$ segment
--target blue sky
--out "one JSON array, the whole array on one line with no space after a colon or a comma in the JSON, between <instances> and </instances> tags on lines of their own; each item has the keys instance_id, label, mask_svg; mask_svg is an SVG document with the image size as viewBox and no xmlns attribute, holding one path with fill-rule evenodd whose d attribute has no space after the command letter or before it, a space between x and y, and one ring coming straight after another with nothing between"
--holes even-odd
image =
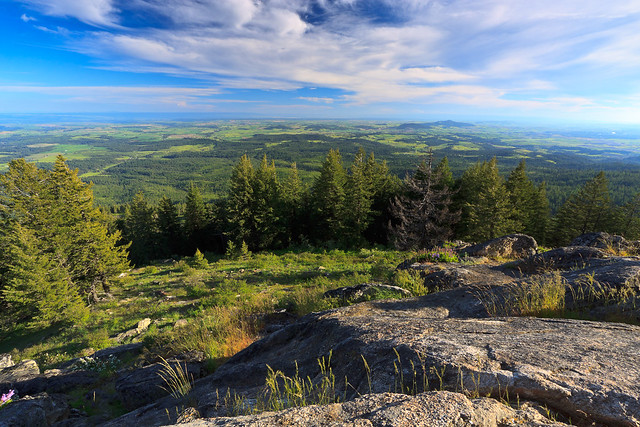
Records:
<instances>
[{"instance_id":1,"label":"blue sky","mask_svg":"<svg viewBox=\"0 0 640 427\"><path fill-rule=\"evenodd\" d=\"M492 119L521 119L624 123L640 122L640 0L611 0L273 0L0 0L0 113L157 112L229 114L287 118Z\"/></svg>"}]
</instances>

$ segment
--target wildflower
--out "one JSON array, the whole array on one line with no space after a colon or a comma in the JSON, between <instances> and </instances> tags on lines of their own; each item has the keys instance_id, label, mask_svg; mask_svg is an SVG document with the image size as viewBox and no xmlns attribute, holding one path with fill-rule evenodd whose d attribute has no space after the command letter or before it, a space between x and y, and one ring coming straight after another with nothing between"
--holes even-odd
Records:
<instances>
[{"instance_id":1,"label":"wildflower","mask_svg":"<svg viewBox=\"0 0 640 427\"><path fill-rule=\"evenodd\" d=\"M11 400L11 399L15 393L15 390L11 389L13 390L9 390L9 392L5 394L2 394L0 398L0 407L12 401Z\"/></svg>"}]
</instances>

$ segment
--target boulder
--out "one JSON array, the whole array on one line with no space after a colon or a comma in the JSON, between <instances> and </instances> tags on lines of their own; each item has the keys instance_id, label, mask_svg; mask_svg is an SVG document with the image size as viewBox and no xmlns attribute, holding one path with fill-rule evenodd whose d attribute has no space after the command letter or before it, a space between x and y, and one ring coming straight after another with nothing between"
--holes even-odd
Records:
<instances>
[{"instance_id":1,"label":"boulder","mask_svg":"<svg viewBox=\"0 0 640 427\"><path fill-rule=\"evenodd\" d=\"M127 356L136 355L142 352L144 345L143 343L131 343L129 344L105 348L94 353L93 353L92 357L102 359L113 357L122 358L120 357Z\"/></svg>"},{"instance_id":2,"label":"boulder","mask_svg":"<svg viewBox=\"0 0 640 427\"><path fill-rule=\"evenodd\" d=\"M583 246L592 247L617 252L635 252L639 249L637 241L627 241L624 237L617 235L613 235L603 232L594 232L581 235L572 241L568 246Z\"/></svg>"},{"instance_id":3,"label":"boulder","mask_svg":"<svg viewBox=\"0 0 640 427\"><path fill-rule=\"evenodd\" d=\"M120 343L137 337L147 330L151 323L151 318L146 318L141 320L137 323L136 327L132 329L119 334L115 338L116 341Z\"/></svg>"},{"instance_id":4,"label":"boulder","mask_svg":"<svg viewBox=\"0 0 640 427\"><path fill-rule=\"evenodd\" d=\"M26 396L20 399L14 401L4 407L0 411L0 427L46 427L51 425L66 418L70 412L70 408L66 401L65 395L48 395L46 392L32 396Z\"/></svg>"},{"instance_id":5,"label":"boulder","mask_svg":"<svg viewBox=\"0 0 640 427\"><path fill-rule=\"evenodd\" d=\"M582 282L586 280L596 282L604 287L618 289L633 288L640 291L640 258L636 257L610 257L605 259L597 259L585 264L583 268L572 269L562 273L563 276L570 284Z\"/></svg>"},{"instance_id":6,"label":"boulder","mask_svg":"<svg viewBox=\"0 0 640 427\"><path fill-rule=\"evenodd\" d=\"M550 270L563 269L582 268L593 262L594 259L606 258L608 255L604 250L585 246L575 246L571 247L564 247L555 249L539 254L534 255L520 261L516 267L525 272L542 272Z\"/></svg>"},{"instance_id":7,"label":"boulder","mask_svg":"<svg viewBox=\"0 0 640 427\"><path fill-rule=\"evenodd\" d=\"M169 388L161 376L161 372L165 369L161 363L154 364L121 373L116 379L115 388L125 408L132 410L148 404L160 398L169 394ZM181 369L185 369L188 376L192 381L205 375L203 357L198 358L190 361L172 359L167 362L176 370L179 363Z\"/></svg>"},{"instance_id":8,"label":"boulder","mask_svg":"<svg viewBox=\"0 0 640 427\"><path fill-rule=\"evenodd\" d=\"M40 375L40 370L35 360L24 360L12 366L0 370L0 387L10 386L16 383L32 379Z\"/></svg>"},{"instance_id":9,"label":"boulder","mask_svg":"<svg viewBox=\"0 0 640 427\"><path fill-rule=\"evenodd\" d=\"M499 257L506 258L522 258L536 254L538 246L534 238L523 234L512 234L500 237L478 244L465 248L460 251L460 255L465 255L473 257L484 257L495 258Z\"/></svg>"},{"instance_id":10,"label":"boulder","mask_svg":"<svg viewBox=\"0 0 640 427\"><path fill-rule=\"evenodd\" d=\"M487 398L469 399L462 394L444 391L432 391L413 396L392 393L370 394L345 403L338 403L321 406L310 406L299 408L292 408L278 412L268 412L256 415L195 420L180 425L191 427L232 426L262 427L273 426L365 426L378 427L397 426L434 427L467 426L497 427L507 425L516 420L518 426L567 426L565 424L549 420L530 407L526 406L516 410L496 400Z\"/></svg>"},{"instance_id":11,"label":"boulder","mask_svg":"<svg viewBox=\"0 0 640 427\"><path fill-rule=\"evenodd\" d=\"M12 357L10 354L6 353L4 354L0 354L0 370L10 367L14 366L14 362L12 361Z\"/></svg>"},{"instance_id":12,"label":"boulder","mask_svg":"<svg viewBox=\"0 0 640 427\"><path fill-rule=\"evenodd\" d=\"M257 394L267 374L267 365L290 376L295 374L296 365L302 377L318 378L318 358L330 359L335 378L348 378L349 388L337 392L352 398L360 394L393 392L402 387L399 382L425 384L446 389L471 392L477 395L505 398L505 394L545 405L580 423L596 422L608 425L636 425L640 423L640 326L560 319L512 318L452 318L448 307L429 306L430 295L411 301L371 302L309 315L243 350L222 366L198 388L199 413L206 417L219 416L218 390L235 389L249 396ZM364 367L363 358L368 362L370 373ZM402 377L395 373L396 366L403 372Z\"/></svg>"},{"instance_id":13,"label":"boulder","mask_svg":"<svg viewBox=\"0 0 640 427\"><path fill-rule=\"evenodd\" d=\"M347 301L356 302L372 299L380 299L386 297L408 297L413 296L411 292L400 287L375 283L366 283L358 285L343 287L327 291L322 295L326 298L336 298Z\"/></svg>"}]
</instances>

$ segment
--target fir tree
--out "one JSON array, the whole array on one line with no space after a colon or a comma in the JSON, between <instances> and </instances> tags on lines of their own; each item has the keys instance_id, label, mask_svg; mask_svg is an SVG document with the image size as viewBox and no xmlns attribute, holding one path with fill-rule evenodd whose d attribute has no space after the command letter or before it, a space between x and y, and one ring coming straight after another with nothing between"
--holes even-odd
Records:
<instances>
[{"instance_id":1,"label":"fir tree","mask_svg":"<svg viewBox=\"0 0 640 427\"><path fill-rule=\"evenodd\" d=\"M402 182L397 176L390 174L386 161L377 162L373 152L368 157L365 171L372 188L372 199L369 225L365 232L365 237L369 242L374 243L387 244L389 236L389 218L392 217L391 206L391 201L400 193L402 186Z\"/></svg>"},{"instance_id":2,"label":"fir tree","mask_svg":"<svg viewBox=\"0 0 640 427\"><path fill-rule=\"evenodd\" d=\"M126 208L122 221L123 240L131 243L129 249L129 256L132 261L137 264L143 264L157 258L159 253L158 249L158 232L155 227L156 223L154 208L149 204L142 192L138 192Z\"/></svg>"},{"instance_id":3,"label":"fir tree","mask_svg":"<svg viewBox=\"0 0 640 427\"><path fill-rule=\"evenodd\" d=\"M292 244L294 240L300 238L304 231L303 224L304 197L305 189L300 179L296 163L292 163L287 177L283 183L280 194L281 200L279 214L280 224L281 240L285 246Z\"/></svg>"},{"instance_id":4,"label":"fir tree","mask_svg":"<svg viewBox=\"0 0 640 427\"><path fill-rule=\"evenodd\" d=\"M571 239L588 232L607 231L611 225L610 220L612 213L607 177L602 170L591 180L586 183L579 191L574 194L562 205L554 219L554 225L553 242L559 244L567 244Z\"/></svg>"},{"instance_id":5,"label":"fir tree","mask_svg":"<svg viewBox=\"0 0 640 427\"><path fill-rule=\"evenodd\" d=\"M191 183L188 190L185 203L184 220L184 233L186 240L187 252L190 253L198 248L205 248L207 244L207 234L206 232L208 223L207 210L199 187Z\"/></svg>"},{"instance_id":6,"label":"fir tree","mask_svg":"<svg viewBox=\"0 0 640 427\"><path fill-rule=\"evenodd\" d=\"M457 201L462 213L459 228L459 234L464 238L476 241L481 241L497 237L513 230L510 218L512 214L510 210L511 206L504 180L498 172L497 161L495 156L490 162L477 163L466 170L461 178L459 190L457 194Z\"/></svg>"},{"instance_id":7,"label":"fir tree","mask_svg":"<svg viewBox=\"0 0 640 427\"><path fill-rule=\"evenodd\" d=\"M347 179L346 184L346 196L344 199L345 204L343 208L344 215L342 237L343 242L348 246L361 246L364 242L364 232L372 221L372 207L374 192L374 174L378 171L374 170L375 160L373 165L367 162L365 150L360 148L350 169L350 174Z\"/></svg>"},{"instance_id":8,"label":"fir tree","mask_svg":"<svg viewBox=\"0 0 640 427\"><path fill-rule=\"evenodd\" d=\"M178 211L176 205L167 196L163 196L160 201L157 208L156 223L156 227L159 233L159 240L160 252L163 257L182 253L184 242L184 236L182 232L182 228L180 223Z\"/></svg>"},{"instance_id":9,"label":"fir tree","mask_svg":"<svg viewBox=\"0 0 640 427\"><path fill-rule=\"evenodd\" d=\"M0 297L8 311L24 319L43 324L65 320L76 320L84 315L82 299L86 297L89 303L95 301L99 289L108 290L108 280L128 266L125 247L116 247L116 243L120 238L119 234L109 232L104 214L93 206L93 195L90 186L80 180L76 171L68 168L62 156L58 156L51 171L42 170L22 159L11 161L8 172L0 177L0 220L2 227L0 234L0 247L4 248L0 256Z\"/></svg>"},{"instance_id":10,"label":"fir tree","mask_svg":"<svg viewBox=\"0 0 640 427\"><path fill-rule=\"evenodd\" d=\"M278 227L279 223L280 189L279 183L274 162L269 163L265 154L259 167L255 173L251 182L253 190L253 198L251 206L251 223L249 239L246 242L251 249L264 249L278 245L278 238L281 234L281 230Z\"/></svg>"},{"instance_id":11,"label":"fir tree","mask_svg":"<svg viewBox=\"0 0 640 427\"><path fill-rule=\"evenodd\" d=\"M254 195L253 182L255 173L249 157L245 154L234 167L231 174L227 205L227 216L229 224L230 234L231 239L236 245L240 245L240 242L249 240L253 230L253 218Z\"/></svg>"},{"instance_id":12,"label":"fir tree","mask_svg":"<svg viewBox=\"0 0 640 427\"><path fill-rule=\"evenodd\" d=\"M438 181L436 182L436 186L441 189L445 188L453 189L455 184L452 173L449 166L448 158L445 155L437 165L435 169L435 176L438 177Z\"/></svg>"},{"instance_id":13,"label":"fir tree","mask_svg":"<svg viewBox=\"0 0 640 427\"><path fill-rule=\"evenodd\" d=\"M338 150L331 149L323 162L320 174L315 181L312 191L313 214L316 219L316 227L318 239L339 241L342 237L341 233L344 227L345 219L344 209L345 203L345 188L347 176L342 163L342 159Z\"/></svg>"},{"instance_id":14,"label":"fir tree","mask_svg":"<svg viewBox=\"0 0 640 427\"><path fill-rule=\"evenodd\" d=\"M428 159L421 162L413 175L404 179L405 189L404 195L396 197L392 205L392 210L396 223L391 228L396 248L403 250L429 248L442 243L449 239L453 233L453 228L459 217L459 213L451 211L451 191L446 185L441 175L442 170L432 170L432 154L430 153Z\"/></svg>"}]
</instances>

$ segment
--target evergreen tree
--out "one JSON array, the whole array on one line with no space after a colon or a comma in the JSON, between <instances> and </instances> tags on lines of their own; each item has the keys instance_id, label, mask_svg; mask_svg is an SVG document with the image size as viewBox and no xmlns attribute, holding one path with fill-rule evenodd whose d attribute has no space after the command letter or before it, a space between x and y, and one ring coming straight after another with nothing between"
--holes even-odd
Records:
<instances>
[{"instance_id":1,"label":"evergreen tree","mask_svg":"<svg viewBox=\"0 0 640 427\"><path fill-rule=\"evenodd\" d=\"M163 257L182 253L184 236L182 230L176 205L167 196L163 196L160 201L157 208L156 225L159 235L159 240L160 252Z\"/></svg>"},{"instance_id":2,"label":"evergreen tree","mask_svg":"<svg viewBox=\"0 0 640 427\"><path fill-rule=\"evenodd\" d=\"M637 240L640 236L640 192L633 197L633 199L617 209L616 208L615 221L616 226L615 231L628 239Z\"/></svg>"},{"instance_id":3,"label":"evergreen tree","mask_svg":"<svg viewBox=\"0 0 640 427\"><path fill-rule=\"evenodd\" d=\"M275 163L273 161L269 164L266 155L264 155L259 167L255 173L251 182L253 190L253 198L251 208L251 222L250 233L249 238L246 242L252 250L259 250L279 245L278 238L281 234L279 227L280 188L278 179L276 173Z\"/></svg>"},{"instance_id":4,"label":"evergreen tree","mask_svg":"<svg viewBox=\"0 0 640 427\"><path fill-rule=\"evenodd\" d=\"M440 189L446 188L453 189L455 184L452 173L449 166L448 158L445 155L437 165L435 171L435 176L438 177L438 181L436 182L436 186Z\"/></svg>"},{"instance_id":5,"label":"evergreen tree","mask_svg":"<svg viewBox=\"0 0 640 427\"><path fill-rule=\"evenodd\" d=\"M207 231L208 219L207 210L199 187L191 183L188 190L185 203L184 220L184 234L186 238L187 253L192 253L199 248L204 249L207 245Z\"/></svg>"},{"instance_id":6,"label":"evergreen tree","mask_svg":"<svg viewBox=\"0 0 640 427\"><path fill-rule=\"evenodd\" d=\"M392 217L391 206L391 201L400 193L402 186L402 182L397 176L390 174L386 161L378 162L375 160L374 153L371 153L367 159L366 170L366 175L371 184L372 192L371 215L371 221L365 232L365 237L369 242L374 243L387 244L389 236L389 218Z\"/></svg>"},{"instance_id":7,"label":"evergreen tree","mask_svg":"<svg viewBox=\"0 0 640 427\"><path fill-rule=\"evenodd\" d=\"M319 177L315 181L312 191L313 214L316 220L316 233L319 240L329 240L340 241L342 232L344 228L345 218L344 210L345 202L345 187L347 178L339 151L331 149L323 162Z\"/></svg>"},{"instance_id":8,"label":"evergreen tree","mask_svg":"<svg viewBox=\"0 0 640 427\"><path fill-rule=\"evenodd\" d=\"M120 237L118 233L110 233L103 213L93 206L93 196L90 185L84 184L77 175L77 171L68 168L62 156L58 156L51 171L42 170L22 159L10 162L8 171L0 177L0 220L2 226L0 236L0 296L7 311L23 319L45 324L65 320L76 320L85 314L82 298L87 298L90 302L95 301L99 287L108 291L108 280L128 266L125 247L115 247Z\"/></svg>"},{"instance_id":9,"label":"evergreen tree","mask_svg":"<svg viewBox=\"0 0 640 427\"><path fill-rule=\"evenodd\" d=\"M532 214L535 192L535 188L533 184L526 174L526 163L523 158L518 165L510 174L506 182L506 187L508 192L511 205L511 209L510 219L512 227L517 231L524 232L527 227L531 222L530 218Z\"/></svg>"},{"instance_id":10,"label":"evergreen tree","mask_svg":"<svg viewBox=\"0 0 640 427\"><path fill-rule=\"evenodd\" d=\"M495 156L490 162L477 163L466 170L461 178L459 190L457 194L457 201L462 213L459 228L459 235L466 239L481 241L497 237L513 230L510 219L512 215L510 202L504 180L499 174Z\"/></svg>"},{"instance_id":11,"label":"evergreen tree","mask_svg":"<svg viewBox=\"0 0 640 427\"><path fill-rule=\"evenodd\" d=\"M158 240L158 231L155 227L156 223L154 208L149 204L142 192L138 192L126 208L122 221L122 232L124 241L131 242L129 249L129 257L135 264L143 264L158 258L159 254Z\"/></svg>"},{"instance_id":12,"label":"evergreen tree","mask_svg":"<svg viewBox=\"0 0 640 427\"><path fill-rule=\"evenodd\" d=\"M581 189L570 197L560 208L555 218L553 240L557 244L567 244L572 239L587 232L608 231L611 224L609 220L612 214L607 178L602 170L591 180L586 183Z\"/></svg>"},{"instance_id":13,"label":"evergreen tree","mask_svg":"<svg viewBox=\"0 0 640 427\"><path fill-rule=\"evenodd\" d=\"M540 243L546 243L548 240L548 231L550 224L550 212L549 201L546 192L546 183L542 182L535 190L531 209L531 214L529 218L529 222L524 232L534 237Z\"/></svg>"},{"instance_id":14,"label":"evergreen tree","mask_svg":"<svg viewBox=\"0 0 640 427\"><path fill-rule=\"evenodd\" d=\"M255 173L249 157L245 154L234 167L231 176L227 204L227 216L229 224L230 234L231 240L238 246L240 242L249 240L254 228L252 214L253 216L254 196L253 182Z\"/></svg>"},{"instance_id":15,"label":"evergreen tree","mask_svg":"<svg viewBox=\"0 0 640 427\"><path fill-rule=\"evenodd\" d=\"M347 179L345 188L346 196L344 199L345 204L343 208L344 216L342 238L343 242L348 246L361 246L364 242L364 232L372 221L372 207L374 192L373 181L376 177L375 160L372 164L367 161L365 151L360 148L350 169L350 174Z\"/></svg>"},{"instance_id":16,"label":"evergreen tree","mask_svg":"<svg viewBox=\"0 0 640 427\"><path fill-rule=\"evenodd\" d=\"M515 231L524 233L532 236L542 242L545 238L546 230L549 220L549 204L546 195L546 186L543 182L538 188L533 183L528 177L526 173L526 163L523 158L519 164L510 174L506 182L506 187L509 193L510 207L511 214L509 218L511 227Z\"/></svg>"},{"instance_id":17,"label":"evergreen tree","mask_svg":"<svg viewBox=\"0 0 640 427\"><path fill-rule=\"evenodd\" d=\"M459 213L451 211L451 190L446 186L445 181L441 175L442 169L432 170L432 156L430 152L428 159L421 162L413 175L404 179L405 189L404 195L396 197L392 205L392 211L397 224L391 227L396 248L403 250L429 248L447 241L453 234L453 228L459 217Z\"/></svg>"},{"instance_id":18,"label":"evergreen tree","mask_svg":"<svg viewBox=\"0 0 640 427\"><path fill-rule=\"evenodd\" d=\"M300 178L296 163L292 163L287 177L283 183L280 196L281 200L279 215L280 221L280 230L282 234L281 240L285 246L289 246L304 233L303 223L304 200L305 189Z\"/></svg>"}]
</instances>

